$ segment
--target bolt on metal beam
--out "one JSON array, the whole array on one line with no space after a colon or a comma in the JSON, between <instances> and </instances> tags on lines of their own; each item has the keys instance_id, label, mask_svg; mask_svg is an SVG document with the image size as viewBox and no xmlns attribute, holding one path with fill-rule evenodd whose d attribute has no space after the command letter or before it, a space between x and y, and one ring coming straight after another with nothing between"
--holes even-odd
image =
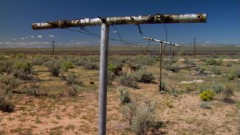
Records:
<instances>
[{"instance_id":1,"label":"bolt on metal beam","mask_svg":"<svg viewBox=\"0 0 240 135\"><path fill-rule=\"evenodd\" d=\"M207 18L206 14L202 13L204 14L173 14L169 15L161 14L152 15L142 16L135 16L115 17L108 17L104 18L106 24L109 25L131 24L147 24L166 23L191 23L206 22L206 18ZM33 23L32 25L32 29L36 30L41 29L63 28L73 27L88 26L101 25L103 22L103 18L91 18L93 19L87 18L82 18L84 19L68 20L64 20L48 22L40 23Z\"/></svg>"}]
</instances>

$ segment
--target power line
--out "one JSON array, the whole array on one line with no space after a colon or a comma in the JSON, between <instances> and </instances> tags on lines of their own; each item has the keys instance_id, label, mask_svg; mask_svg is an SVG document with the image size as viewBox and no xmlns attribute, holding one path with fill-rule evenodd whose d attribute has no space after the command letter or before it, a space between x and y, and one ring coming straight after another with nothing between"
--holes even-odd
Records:
<instances>
[{"instance_id":1,"label":"power line","mask_svg":"<svg viewBox=\"0 0 240 135\"><path fill-rule=\"evenodd\" d=\"M109 40L114 41L122 42L122 43L130 45L135 45L141 43L145 43L143 42L135 42L124 40L122 38L119 31L117 29L114 25L112 25L115 30L117 31L119 39L111 38L109 38ZM76 32L87 35L94 36L100 38L101 36L99 34L93 33L89 31L82 27L81 26L81 30L77 30L73 29L65 28L65 30Z\"/></svg>"}]
</instances>

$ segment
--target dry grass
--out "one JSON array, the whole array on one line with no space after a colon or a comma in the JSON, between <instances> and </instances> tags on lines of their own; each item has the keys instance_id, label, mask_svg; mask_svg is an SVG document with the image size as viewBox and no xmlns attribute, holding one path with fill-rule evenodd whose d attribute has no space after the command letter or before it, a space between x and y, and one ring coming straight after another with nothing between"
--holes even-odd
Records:
<instances>
[{"instance_id":1,"label":"dry grass","mask_svg":"<svg viewBox=\"0 0 240 135\"><path fill-rule=\"evenodd\" d=\"M154 74L156 78L155 83L138 83L139 89L128 88L132 100L139 103L143 102L143 97L157 102L156 118L163 121L165 126L161 129L172 135L177 134L223 134L238 134L238 123L239 118L236 103L230 104L222 102L222 94L217 94L215 98L211 103L211 109L201 109L201 100L199 96L199 87L203 85L211 89L215 83L229 84L234 87L234 92L233 101L240 99L239 80L239 78L229 82L225 75L230 71L239 67L239 63L233 63L231 68L228 67L224 64L217 67L222 71L222 75L217 76L210 73L206 76L198 76L196 71L193 67L189 70L181 70L176 73L164 70L163 73L163 79L166 84L168 91L162 94L158 93L158 81L159 69L157 65L147 66L146 69ZM48 96L30 97L24 94L13 94L16 107L14 113L4 113L0 111L0 134L50 134L54 135L65 134L90 134L92 135L97 134L98 128L98 86L99 82L98 77L99 74L97 70L87 70L82 67L76 67L68 71L78 74L80 79L84 84L78 85L77 96L71 97L64 95L69 86L67 86L65 81L60 77L52 77L45 66L34 66L34 70L38 73L37 77L41 80L37 82L40 90L48 93ZM121 111L122 106L119 99L120 94L118 90L124 88L118 82L114 80L113 85L109 86L108 93L107 116L107 134L135 134L130 131L128 122L123 117ZM200 84L187 85L178 84L182 81L188 81L200 79L205 81ZM204 62L196 60L195 63L208 71L213 68L205 64ZM180 60L177 64L184 65ZM89 84L91 80L95 84Z\"/></svg>"}]
</instances>

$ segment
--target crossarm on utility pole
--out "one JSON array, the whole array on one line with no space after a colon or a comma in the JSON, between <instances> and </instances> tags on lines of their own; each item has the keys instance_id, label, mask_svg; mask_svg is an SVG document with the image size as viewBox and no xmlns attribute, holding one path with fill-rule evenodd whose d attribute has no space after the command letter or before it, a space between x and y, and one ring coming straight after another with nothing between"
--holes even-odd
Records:
<instances>
[{"instance_id":1,"label":"crossarm on utility pole","mask_svg":"<svg viewBox=\"0 0 240 135\"><path fill-rule=\"evenodd\" d=\"M104 18L105 22L104 23L108 25L112 25L129 24L148 24L167 23L191 23L206 22L206 14L173 14L169 15L159 14L155 14L157 15L138 16L134 16L116 17L108 17ZM74 27L87 26L101 25L103 22L102 23L102 18L98 17L100 18L91 18L93 19L87 18L72 20L63 20L50 22L38 23L34 23L33 22L32 27L34 30L43 29L62 28Z\"/></svg>"},{"instance_id":2,"label":"crossarm on utility pole","mask_svg":"<svg viewBox=\"0 0 240 135\"><path fill-rule=\"evenodd\" d=\"M178 44L177 44L169 42L156 39L148 37L143 37L144 39L157 42L162 43L169 45L175 46L178 47L182 47Z\"/></svg>"}]
</instances>

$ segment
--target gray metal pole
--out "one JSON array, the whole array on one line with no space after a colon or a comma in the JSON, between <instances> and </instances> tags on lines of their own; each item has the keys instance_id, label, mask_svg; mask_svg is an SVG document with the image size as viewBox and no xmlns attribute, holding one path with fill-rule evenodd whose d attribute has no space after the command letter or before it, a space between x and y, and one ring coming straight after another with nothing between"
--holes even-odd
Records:
<instances>
[{"instance_id":1,"label":"gray metal pole","mask_svg":"<svg viewBox=\"0 0 240 135\"><path fill-rule=\"evenodd\" d=\"M108 78L107 74L108 68L108 55L109 37L109 26L105 23L104 22L101 26L101 38L100 55L100 73L99 82L100 80L99 87L99 126L98 135L106 135L106 118L107 100L107 82Z\"/></svg>"},{"instance_id":2,"label":"gray metal pole","mask_svg":"<svg viewBox=\"0 0 240 135\"><path fill-rule=\"evenodd\" d=\"M159 79L160 80L159 85L159 92L162 92L162 66L163 54L162 45L163 45L161 41L160 46L160 59L159 68L160 72Z\"/></svg>"},{"instance_id":3,"label":"gray metal pole","mask_svg":"<svg viewBox=\"0 0 240 135\"><path fill-rule=\"evenodd\" d=\"M55 41L52 41L52 55L54 55L55 49L54 51L55 46L54 45Z\"/></svg>"}]
</instances>

